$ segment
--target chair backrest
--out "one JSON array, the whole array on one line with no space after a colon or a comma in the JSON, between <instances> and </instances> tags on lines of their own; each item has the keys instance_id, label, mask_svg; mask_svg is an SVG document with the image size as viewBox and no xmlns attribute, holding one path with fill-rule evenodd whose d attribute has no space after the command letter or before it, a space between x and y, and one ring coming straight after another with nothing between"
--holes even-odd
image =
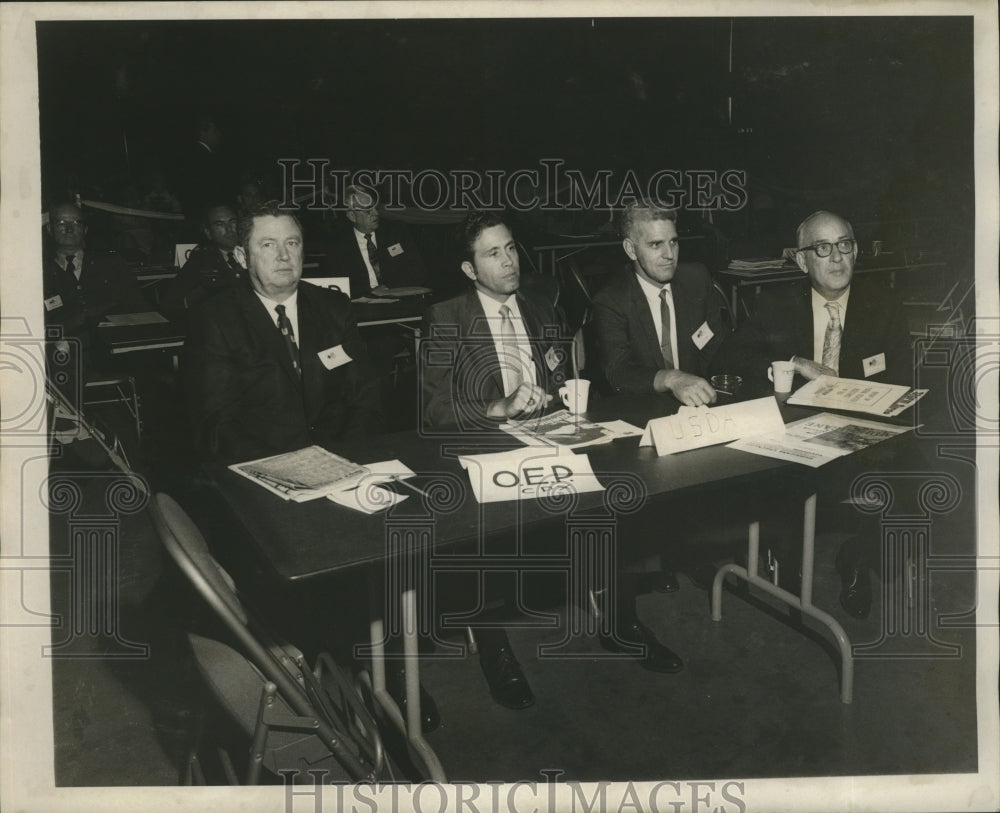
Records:
<instances>
[{"instance_id":1,"label":"chair backrest","mask_svg":"<svg viewBox=\"0 0 1000 813\"><path fill-rule=\"evenodd\" d=\"M155 526L167 552L190 582L237 640L255 668L269 681L275 685L281 698L296 714L316 720L316 734L353 779L363 781L373 781L378 766L361 761L364 756L381 750L366 743L359 748L345 733L336 729L321 707L310 696L316 694L315 680L299 653L284 649L268 638L262 625L254 623L240 601L229 576L214 559L201 532L184 510L169 495L157 493L148 505Z\"/></svg>"}]
</instances>

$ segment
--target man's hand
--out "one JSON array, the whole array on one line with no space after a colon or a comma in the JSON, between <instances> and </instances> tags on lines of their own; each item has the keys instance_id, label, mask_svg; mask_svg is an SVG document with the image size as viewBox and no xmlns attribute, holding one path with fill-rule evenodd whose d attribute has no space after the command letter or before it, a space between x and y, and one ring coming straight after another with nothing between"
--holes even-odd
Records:
<instances>
[{"instance_id":1,"label":"man's hand","mask_svg":"<svg viewBox=\"0 0 1000 813\"><path fill-rule=\"evenodd\" d=\"M533 414L541 410L551 402L553 396L546 394L541 387L528 382L522 382L518 388L506 398L491 402L487 410L487 416L496 419L504 419Z\"/></svg>"},{"instance_id":2,"label":"man's hand","mask_svg":"<svg viewBox=\"0 0 1000 813\"><path fill-rule=\"evenodd\" d=\"M689 406L699 406L713 403L717 400L717 395L714 389L706 380L694 375L677 370L659 370L654 380L654 389L658 392L670 392L683 404Z\"/></svg>"},{"instance_id":3,"label":"man's hand","mask_svg":"<svg viewBox=\"0 0 1000 813\"><path fill-rule=\"evenodd\" d=\"M796 356L792 358L795 366L795 373L808 380L813 380L823 375L833 376L837 377L837 372L831 368L811 360Z\"/></svg>"}]
</instances>

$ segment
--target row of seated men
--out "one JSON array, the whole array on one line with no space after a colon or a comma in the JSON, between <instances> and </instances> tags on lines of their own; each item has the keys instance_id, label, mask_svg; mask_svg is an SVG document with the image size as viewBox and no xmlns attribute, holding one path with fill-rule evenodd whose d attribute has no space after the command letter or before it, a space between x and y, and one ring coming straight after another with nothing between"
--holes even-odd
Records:
<instances>
[{"instance_id":1,"label":"row of seated men","mask_svg":"<svg viewBox=\"0 0 1000 813\"><path fill-rule=\"evenodd\" d=\"M622 212L622 244L627 263L620 276L595 295L594 308L601 372L614 393L668 393L683 405L712 405L718 396L706 378L715 370L741 374L751 392L766 391L768 367L773 360L791 359L801 380L828 374L907 384L913 375L910 348L900 306L887 291L853 278L858 247L849 221L829 212L814 212L798 226L795 259L805 276L800 286L762 297L754 314L731 335L721 318L707 270L698 265L680 265L675 213L641 200ZM206 459L229 463L381 432L383 416L370 354L358 331L349 300L340 293L301 284L304 248L302 228L294 215L270 202L240 216L232 249L237 281L193 305L180 370L196 445ZM555 393L569 375L565 322L549 298L522 286L516 242L507 220L497 212L474 212L463 223L461 273L471 282L463 294L431 306L425 315L423 357L453 358L452 366L427 366L420 381L423 419L428 427L494 427L506 419L530 416L556 407ZM614 619L614 631L600 636L604 647L633 654L646 669L670 674L683 668L683 660L638 619L635 599L646 580L633 568L621 567L613 606L601 609ZM504 631L491 626L476 629L482 668L494 700L508 708L526 708L535 699ZM842 580L841 602L852 615L867 615L871 599L868 570L875 564L870 539L847 546L838 559ZM439 723L436 707L422 692L423 725L428 731ZM402 697L400 678L394 695Z\"/></svg>"}]
</instances>

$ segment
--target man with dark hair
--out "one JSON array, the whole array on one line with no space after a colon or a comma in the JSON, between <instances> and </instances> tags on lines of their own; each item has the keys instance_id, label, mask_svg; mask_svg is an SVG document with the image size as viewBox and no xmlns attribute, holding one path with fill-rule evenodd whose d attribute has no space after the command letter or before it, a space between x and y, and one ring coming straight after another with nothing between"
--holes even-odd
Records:
<instances>
[{"instance_id":1,"label":"man with dark hair","mask_svg":"<svg viewBox=\"0 0 1000 813\"><path fill-rule=\"evenodd\" d=\"M234 251L237 243L237 213L231 205L212 205L205 210L202 229L204 240L191 253L184 265L165 290L161 302L161 312L173 319L182 317L184 312L208 296L226 288L247 273L236 259Z\"/></svg>"},{"instance_id":2,"label":"man with dark hair","mask_svg":"<svg viewBox=\"0 0 1000 813\"><path fill-rule=\"evenodd\" d=\"M350 277L351 295L354 299L385 288L425 285L427 275L421 256L403 224L382 218L373 194L361 187L351 185L345 188L345 214L349 227L341 228L329 246L327 255L321 265L320 277L345 276Z\"/></svg>"},{"instance_id":3,"label":"man with dark hair","mask_svg":"<svg viewBox=\"0 0 1000 813\"><path fill-rule=\"evenodd\" d=\"M858 249L852 225L842 217L825 210L810 214L798 227L795 261L808 280L761 295L753 314L736 330L717 355L716 368L740 374L751 389L761 393L770 389L766 373L773 360L792 360L798 383L826 375L912 386L913 371L912 351L902 307L896 296L877 279L854 280L854 270ZM866 526L843 544L836 561L842 582L840 603L851 616L867 617L872 598L868 570L877 565L878 529ZM847 484L827 492L842 495L847 490Z\"/></svg>"},{"instance_id":4,"label":"man with dark hair","mask_svg":"<svg viewBox=\"0 0 1000 813\"><path fill-rule=\"evenodd\" d=\"M711 278L702 264L680 264L675 212L641 201L626 206L621 219L623 246L631 266L594 296L594 314L602 373L614 392L637 394L668 391L684 405L698 406L716 402L716 393L704 377L714 355L727 333L714 300Z\"/></svg>"},{"instance_id":5,"label":"man with dark hair","mask_svg":"<svg viewBox=\"0 0 1000 813\"><path fill-rule=\"evenodd\" d=\"M379 430L381 418L377 391L349 301L342 294L314 286L300 286L303 257L303 234L298 219L273 201L259 206L240 219L235 257L247 272L247 282L241 281L203 302L191 312L189 335L184 347L183 374L188 407L194 424L196 444L205 457L226 462L242 461L316 444L327 445L348 436L356 437Z\"/></svg>"}]
</instances>

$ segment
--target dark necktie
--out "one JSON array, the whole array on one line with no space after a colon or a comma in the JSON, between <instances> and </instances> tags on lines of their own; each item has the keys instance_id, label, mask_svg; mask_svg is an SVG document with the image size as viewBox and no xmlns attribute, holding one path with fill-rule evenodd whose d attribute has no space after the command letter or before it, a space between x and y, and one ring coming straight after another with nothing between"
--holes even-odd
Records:
<instances>
[{"instance_id":1,"label":"dark necktie","mask_svg":"<svg viewBox=\"0 0 1000 813\"><path fill-rule=\"evenodd\" d=\"M378 285L382 285L382 279L380 273L380 268L377 253L377 249L374 243L371 232L365 234L366 246L369 261L375 276Z\"/></svg>"},{"instance_id":2,"label":"dark necktie","mask_svg":"<svg viewBox=\"0 0 1000 813\"><path fill-rule=\"evenodd\" d=\"M299 375L301 375L299 356L299 352L295 340L292 325L286 314L284 305L276 305L275 310L278 316L277 325L280 331L291 359L294 370Z\"/></svg>"},{"instance_id":3,"label":"dark necktie","mask_svg":"<svg viewBox=\"0 0 1000 813\"><path fill-rule=\"evenodd\" d=\"M236 275L236 277L240 275L241 268L239 264L236 260L232 251L229 251L226 258L229 266Z\"/></svg>"},{"instance_id":4,"label":"dark necktie","mask_svg":"<svg viewBox=\"0 0 1000 813\"><path fill-rule=\"evenodd\" d=\"M75 256L74 254L67 254L66 257L66 271L76 277Z\"/></svg>"},{"instance_id":5,"label":"dark necktie","mask_svg":"<svg viewBox=\"0 0 1000 813\"><path fill-rule=\"evenodd\" d=\"M664 369L674 369L671 335L671 313L670 308L667 302L667 292L665 288L660 291L660 298L661 302L660 307L662 328L661 351L665 365Z\"/></svg>"}]
</instances>

